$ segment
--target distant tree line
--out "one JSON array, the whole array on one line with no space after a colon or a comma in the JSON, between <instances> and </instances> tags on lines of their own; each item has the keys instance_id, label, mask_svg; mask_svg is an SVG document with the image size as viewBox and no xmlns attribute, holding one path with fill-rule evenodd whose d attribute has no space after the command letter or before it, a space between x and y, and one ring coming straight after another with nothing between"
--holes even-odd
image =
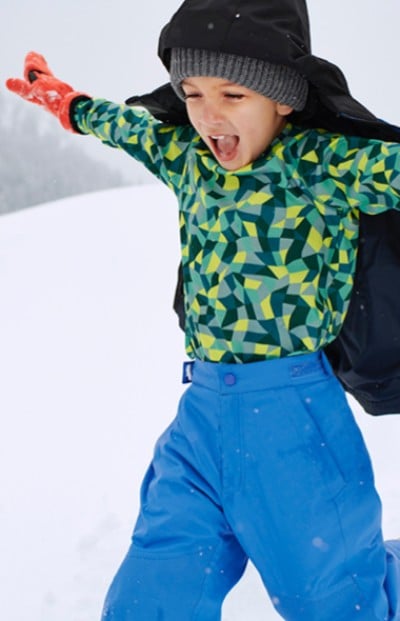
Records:
<instances>
[{"instance_id":1,"label":"distant tree line","mask_svg":"<svg viewBox=\"0 0 400 621\"><path fill-rule=\"evenodd\" d=\"M41 117L33 107L0 94L0 215L42 203L77 194L125 185L128 183L118 171L109 167L105 163L93 160L73 138L61 130L52 118Z\"/></svg>"}]
</instances>

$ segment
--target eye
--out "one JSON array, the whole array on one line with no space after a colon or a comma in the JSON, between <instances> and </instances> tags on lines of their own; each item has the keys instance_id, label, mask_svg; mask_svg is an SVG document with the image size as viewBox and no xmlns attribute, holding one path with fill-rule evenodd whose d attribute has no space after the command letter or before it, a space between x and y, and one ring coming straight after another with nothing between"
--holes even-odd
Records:
<instances>
[{"instance_id":1,"label":"eye","mask_svg":"<svg viewBox=\"0 0 400 621\"><path fill-rule=\"evenodd\" d=\"M241 93L240 93L229 92L224 94L225 98L232 100L240 100L244 99L245 95Z\"/></svg>"},{"instance_id":2,"label":"eye","mask_svg":"<svg viewBox=\"0 0 400 621\"><path fill-rule=\"evenodd\" d=\"M192 100L196 99L200 97L200 94L198 93L193 92L191 93L184 93L184 99L187 100Z\"/></svg>"}]
</instances>

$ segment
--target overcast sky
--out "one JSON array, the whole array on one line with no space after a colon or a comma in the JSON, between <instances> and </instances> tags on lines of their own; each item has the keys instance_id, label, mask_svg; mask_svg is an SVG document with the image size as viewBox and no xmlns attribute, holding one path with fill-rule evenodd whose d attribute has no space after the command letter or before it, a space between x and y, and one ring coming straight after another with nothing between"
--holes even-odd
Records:
<instances>
[{"instance_id":1,"label":"overcast sky","mask_svg":"<svg viewBox=\"0 0 400 621\"><path fill-rule=\"evenodd\" d=\"M130 95L147 91L166 81L168 77L157 56L157 43L160 30L181 3L173 0L75 0L56 2L52 0L1 0L0 39L0 89L5 93L4 82L7 77L21 75L25 53L32 49L44 54L55 73L77 89L93 95L121 101ZM313 52L338 64L345 73L354 96L379 116L400 125L399 97L400 91L398 64L400 48L399 26L400 22L400 0L309 0L308 4L312 31Z\"/></svg>"}]
</instances>

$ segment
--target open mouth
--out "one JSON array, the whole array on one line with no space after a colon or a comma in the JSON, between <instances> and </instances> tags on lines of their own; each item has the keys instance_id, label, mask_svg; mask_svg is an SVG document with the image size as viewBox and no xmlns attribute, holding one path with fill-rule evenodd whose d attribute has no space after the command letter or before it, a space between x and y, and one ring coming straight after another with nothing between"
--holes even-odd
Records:
<instances>
[{"instance_id":1,"label":"open mouth","mask_svg":"<svg viewBox=\"0 0 400 621\"><path fill-rule=\"evenodd\" d=\"M216 156L220 161L226 162L234 159L237 154L239 142L239 136L235 135L224 135L213 135L209 136L209 138Z\"/></svg>"}]
</instances>

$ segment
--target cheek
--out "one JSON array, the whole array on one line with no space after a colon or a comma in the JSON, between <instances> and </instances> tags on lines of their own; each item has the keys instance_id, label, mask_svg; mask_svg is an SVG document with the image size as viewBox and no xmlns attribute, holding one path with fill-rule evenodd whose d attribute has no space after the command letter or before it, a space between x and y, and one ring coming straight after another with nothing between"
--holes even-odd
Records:
<instances>
[{"instance_id":1,"label":"cheek","mask_svg":"<svg viewBox=\"0 0 400 621\"><path fill-rule=\"evenodd\" d=\"M191 106L187 105L186 106L186 111L189 118L189 120L192 126L198 131L198 115L196 115L196 113L192 108L191 110Z\"/></svg>"},{"instance_id":2,"label":"cheek","mask_svg":"<svg viewBox=\"0 0 400 621\"><path fill-rule=\"evenodd\" d=\"M238 124L237 125L243 135L248 137L254 140L260 141L267 135L269 128L270 123L268 121L256 108L255 110L247 112L245 116L238 120Z\"/></svg>"},{"instance_id":3,"label":"cheek","mask_svg":"<svg viewBox=\"0 0 400 621\"><path fill-rule=\"evenodd\" d=\"M253 147L253 150L263 151L268 145L271 141L271 135L268 127L262 131L260 131L260 125L257 125L248 130L247 134L247 138L250 147Z\"/></svg>"}]
</instances>

